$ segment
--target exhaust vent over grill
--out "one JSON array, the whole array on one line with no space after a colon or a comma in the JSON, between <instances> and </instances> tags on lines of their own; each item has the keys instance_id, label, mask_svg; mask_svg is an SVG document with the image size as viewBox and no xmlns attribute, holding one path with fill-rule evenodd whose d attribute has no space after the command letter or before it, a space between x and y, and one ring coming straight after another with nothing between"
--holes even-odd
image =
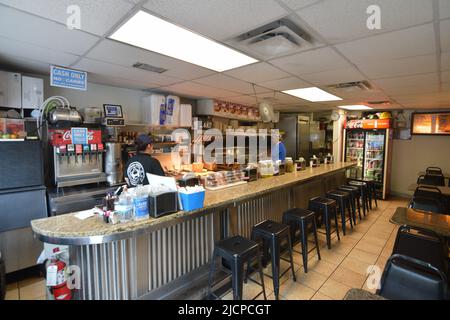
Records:
<instances>
[{"instance_id":1,"label":"exhaust vent over grill","mask_svg":"<svg viewBox=\"0 0 450 320\"><path fill-rule=\"evenodd\" d=\"M283 18L246 32L232 39L232 43L244 48L250 50L266 57L274 57L281 54L285 54L298 49L311 47L312 38L302 29L288 18Z\"/></svg>"},{"instance_id":2,"label":"exhaust vent over grill","mask_svg":"<svg viewBox=\"0 0 450 320\"><path fill-rule=\"evenodd\" d=\"M152 72L161 74L162 73L168 70L166 69L150 65L145 63L140 63L138 62L134 64L133 67L136 68Z\"/></svg>"}]
</instances>

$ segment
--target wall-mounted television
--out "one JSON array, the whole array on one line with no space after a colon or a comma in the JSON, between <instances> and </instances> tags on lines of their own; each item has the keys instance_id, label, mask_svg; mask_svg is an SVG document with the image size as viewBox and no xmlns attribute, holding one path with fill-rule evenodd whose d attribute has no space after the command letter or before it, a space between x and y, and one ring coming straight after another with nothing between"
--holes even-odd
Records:
<instances>
[{"instance_id":1,"label":"wall-mounted television","mask_svg":"<svg viewBox=\"0 0 450 320\"><path fill-rule=\"evenodd\" d=\"M421 113L413 113L411 119L412 123L411 128L411 133L414 135L450 135L450 111L443 112Z\"/></svg>"}]
</instances>

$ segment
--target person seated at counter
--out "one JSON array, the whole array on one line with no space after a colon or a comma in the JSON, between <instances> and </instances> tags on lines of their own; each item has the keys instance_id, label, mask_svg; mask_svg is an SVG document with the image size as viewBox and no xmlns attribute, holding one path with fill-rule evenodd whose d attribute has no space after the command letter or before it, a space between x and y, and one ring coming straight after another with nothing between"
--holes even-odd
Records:
<instances>
[{"instance_id":1,"label":"person seated at counter","mask_svg":"<svg viewBox=\"0 0 450 320\"><path fill-rule=\"evenodd\" d=\"M128 160L125 166L124 175L129 186L134 187L141 185L145 185L149 184L146 173L148 173L161 176L165 176L164 171L159 161L151 156L153 152L153 143L152 139L149 135L145 134L140 134L137 138L135 142L137 151L137 154Z\"/></svg>"}]
</instances>

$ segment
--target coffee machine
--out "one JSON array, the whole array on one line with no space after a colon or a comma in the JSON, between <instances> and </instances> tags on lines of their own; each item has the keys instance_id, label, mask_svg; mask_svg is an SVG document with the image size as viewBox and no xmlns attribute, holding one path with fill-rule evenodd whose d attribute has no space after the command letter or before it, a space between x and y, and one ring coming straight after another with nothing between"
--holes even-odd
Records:
<instances>
[{"instance_id":1,"label":"coffee machine","mask_svg":"<svg viewBox=\"0 0 450 320\"><path fill-rule=\"evenodd\" d=\"M53 157L53 181L56 187L66 187L105 182L106 178L103 168L104 146L102 142L102 134L101 130L93 129L86 129L87 137L87 143L80 144L72 138L72 131L70 127L65 129L49 129L49 140Z\"/></svg>"}]
</instances>

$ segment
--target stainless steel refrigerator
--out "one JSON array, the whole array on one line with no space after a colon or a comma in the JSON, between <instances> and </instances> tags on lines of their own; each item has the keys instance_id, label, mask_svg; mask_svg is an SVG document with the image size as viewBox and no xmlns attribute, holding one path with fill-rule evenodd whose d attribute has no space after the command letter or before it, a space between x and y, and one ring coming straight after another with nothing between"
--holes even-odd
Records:
<instances>
[{"instance_id":1,"label":"stainless steel refrigerator","mask_svg":"<svg viewBox=\"0 0 450 320\"><path fill-rule=\"evenodd\" d=\"M325 141L325 132L320 129L320 124L310 121L310 117L293 114L284 114L280 115L280 120L277 127L280 131L285 132L284 141L287 156L297 160L301 157L308 159L312 156L314 152L317 152L324 147Z\"/></svg>"}]
</instances>

